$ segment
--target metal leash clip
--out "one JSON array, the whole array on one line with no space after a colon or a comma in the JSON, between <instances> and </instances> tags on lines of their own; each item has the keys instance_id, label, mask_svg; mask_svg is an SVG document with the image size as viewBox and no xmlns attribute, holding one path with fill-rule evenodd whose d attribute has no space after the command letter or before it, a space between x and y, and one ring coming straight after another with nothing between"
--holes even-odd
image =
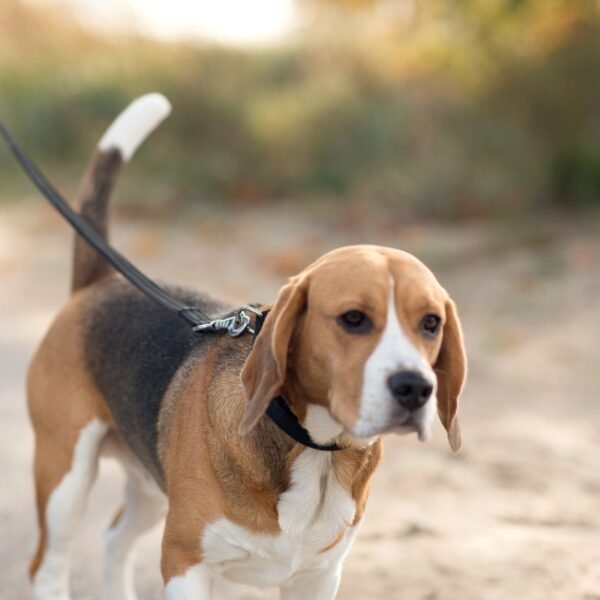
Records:
<instances>
[{"instance_id":1,"label":"metal leash clip","mask_svg":"<svg viewBox=\"0 0 600 600\"><path fill-rule=\"evenodd\" d=\"M193 327L193 331L198 332L208 332L227 331L231 337L237 337L246 331L254 335L255 329L250 326L251 318L246 311L253 313L258 317L261 317L263 313L256 308L250 305L243 305L238 311L231 316L221 319L217 319L204 323L199 324Z\"/></svg>"}]
</instances>

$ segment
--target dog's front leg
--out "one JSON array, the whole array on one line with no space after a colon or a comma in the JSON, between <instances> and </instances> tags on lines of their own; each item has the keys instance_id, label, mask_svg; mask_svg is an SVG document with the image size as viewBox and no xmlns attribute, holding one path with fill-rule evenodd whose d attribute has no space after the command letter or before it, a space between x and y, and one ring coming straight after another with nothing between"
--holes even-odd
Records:
<instances>
[{"instance_id":1,"label":"dog's front leg","mask_svg":"<svg viewBox=\"0 0 600 600\"><path fill-rule=\"evenodd\" d=\"M212 591L213 575L212 571L202 560L200 549L200 534L192 524L178 517L174 501L170 507L166 522L162 546L161 569L165 586L165 594L166 600L212 600Z\"/></svg>"},{"instance_id":2,"label":"dog's front leg","mask_svg":"<svg viewBox=\"0 0 600 600\"><path fill-rule=\"evenodd\" d=\"M281 586L281 600L306 600L310 598L312 600L335 600L341 577L341 569L335 566L331 566L327 569L323 569L307 571L299 574L287 583Z\"/></svg>"}]
</instances>

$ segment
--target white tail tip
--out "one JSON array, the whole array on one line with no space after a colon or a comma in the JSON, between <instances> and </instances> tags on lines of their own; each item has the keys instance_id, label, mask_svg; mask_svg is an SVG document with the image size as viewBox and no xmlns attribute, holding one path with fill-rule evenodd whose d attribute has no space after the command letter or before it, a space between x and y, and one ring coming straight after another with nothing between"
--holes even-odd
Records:
<instances>
[{"instance_id":1,"label":"white tail tip","mask_svg":"<svg viewBox=\"0 0 600 600\"><path fill-rule=\"evenodd\" d=\"M141 144L171 112L171 104L164 95L157 93L152 93L140 97L133 101L112 123L101 139L98 145L98 150L103 152L115 149L119 150L124 161L129 161Z\"/></svg>"}]
</instances>

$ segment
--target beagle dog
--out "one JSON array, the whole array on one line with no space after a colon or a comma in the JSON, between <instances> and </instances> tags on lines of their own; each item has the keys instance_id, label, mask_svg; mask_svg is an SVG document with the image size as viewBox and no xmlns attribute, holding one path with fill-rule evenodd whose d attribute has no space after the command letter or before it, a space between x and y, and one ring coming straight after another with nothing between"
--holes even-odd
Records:
<instances>
[{"instance_id":1,"label":"beagle dog","mask_svg":"<svg viewBox=\"0 0 600 600\"><path fill-rule=\"evenodd\" d=\"M36 600L68 600L70 551L102 453L114 456L123 464L127 477L124 501L106 534L100 597L104 600L135 600L131 552L138 537L165 517L161 565L167 600L209 600L214 575L255 586L278 587L283 600L330 600L336 597L342 566L364 514L371 478L381 458L383 433L414 433L426 441L437 411L454 452L461 446L457 407L466 372L466 359L456 306L428 268L412 255L392 248L364 245L337 248L318 259L281 288L257 336L232 337L222 333L194 333L188 325L141 293L119 275L81 237L75 240L71 297L52 324L30 364L27 386L29 411L35 434L35 481L40 540L30 570ZM100 141L79 193L80 214L106 238L108 201L120 168L171 109L167 100L156 93L138 99L119 116ZM265 413L273 398L279 396L316 445L337 444L337 451L326 451L297 443ZM232 312L230 305L186 289L168 287L170 294L214 318Z\"/></svg>"}]
</instances>

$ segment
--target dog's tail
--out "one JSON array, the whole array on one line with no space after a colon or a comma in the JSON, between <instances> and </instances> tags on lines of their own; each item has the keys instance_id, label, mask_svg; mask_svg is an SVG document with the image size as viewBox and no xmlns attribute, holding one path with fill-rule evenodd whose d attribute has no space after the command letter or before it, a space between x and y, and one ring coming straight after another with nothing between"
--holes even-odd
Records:
<instances>
[{"instance_id":1,"label":"dog's tail","mask_svg":"<svg viewBox=\"0 0 600 600\"><path fill-rule=\"evenodd\" d=\"M78 203L80 214L104 239L108 240L108 205L118 175L123 164L129 160L141 144L160 123L169 115L171 108L169 101L161 94L153 93L141 97L132 102L113 122L101 139L84 176L78 195ZM83 239L76 234L73 259L72 292L85 287L111 274L114 269Z\"/></svg>"}]
</instances>

